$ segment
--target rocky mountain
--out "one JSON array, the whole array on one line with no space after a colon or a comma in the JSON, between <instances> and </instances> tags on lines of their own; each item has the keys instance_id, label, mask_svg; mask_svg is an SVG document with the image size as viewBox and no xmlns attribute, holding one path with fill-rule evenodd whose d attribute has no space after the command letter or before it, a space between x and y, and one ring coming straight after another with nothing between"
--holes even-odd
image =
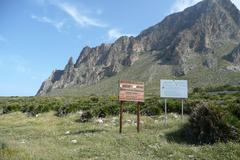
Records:
<instances>
[{"instance_id":1,"label":"rocky mountain","mask_svg":"<svg viewBox=\"0 0 240 160\"><path fill-rule=\"evenodd\" d=\"M233 76L237 79L240 78L240 70L234 70L230 67L239 65L240 35L240 11L232 4L230 0L204 0L194 6L187 8L182 12L176 13L166 17L163 21L143 31L137 37L121 37L111 44L103 44L93 48L87 47L83 48L75 64L71 57L63 70L55 70L48 79L44 81L37 94L38 95L51 95L51 93L60 93L58 91L62 91L63 95L65 90L78 87L80 91L84 91L83 87L93 87L106 81L117 82L118 79L125 78L121 75L127 74L127 78L135 80L144 80L148 86L153 86L156 84L155 79L164 78L184 78L188 79L193 83L192 86L199 85L203 85L199 81L205 82L204 85L210 84L214 81L221 83L238 82L229 76L230 81L220 75L224 74ZM208 73L213 77L211 78L200 75L201 79L196 77L196 73L203 74ZM136 66L145 64L140 72ZM163 75L158 78L158 74Z\"/></svg>"},{"instance_id":2,"label":"rocky mountain","mask_svg":"<svg viewBox=\"0 0 240 160\"><path fill-rule=\"evenodd\" d=\"M240 72L240 44L232 50L229 54L223 57L224 58L232 64L227 67L228 69L236 72Z\"/></svg>"},{"instance_id":3,"label":"rocky mountain","mask_svg":"<svg viewBox=\"0 0 240 160\"><path fill-rule=\"evenodd\" d=\"M235 48L233 49L231 53L225 56L225 59L232 63L237 65L240 64L240 44Z\"/></svg>"}]
</instances>

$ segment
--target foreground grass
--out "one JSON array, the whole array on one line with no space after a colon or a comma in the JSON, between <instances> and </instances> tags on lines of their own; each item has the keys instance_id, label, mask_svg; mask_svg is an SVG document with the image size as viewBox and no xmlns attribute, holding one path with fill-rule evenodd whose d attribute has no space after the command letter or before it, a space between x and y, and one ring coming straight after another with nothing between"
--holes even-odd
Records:
<instances>
[{"instance_id":1,"label":"foreground grass","mask_svg":"<svg viewBox=\"0 0 240 160\"><path fill-rule=\"evenodd\" d=\"M187 120L186 116L182 122L179 117L175 118L169 114L168 125L166 126L163 125L163 117L141 117L142 124L140 134L136 133L136 126L134 122L137 116L133 115L124 114L124 118L123 135L118 133L119 126L118 117L108 117L104 119L104 123L98 123L95 118L92 122L86 123L80 123L76 122L79 116L77 113L61 118L54 116L53 112L41 114L37 117L28 117L22 113L18 112L0 116L0 160L27 160L31 159L42 160L82 159L122 159L126 160L137 159L183 159L213 159L217 160L230 159L239 159L240 155L240 144L233 143L197 146L186 144L181 144L174 141L174 137L170 138L166 134L174 132L183 125Z\"/></svg>"}]
</instances>

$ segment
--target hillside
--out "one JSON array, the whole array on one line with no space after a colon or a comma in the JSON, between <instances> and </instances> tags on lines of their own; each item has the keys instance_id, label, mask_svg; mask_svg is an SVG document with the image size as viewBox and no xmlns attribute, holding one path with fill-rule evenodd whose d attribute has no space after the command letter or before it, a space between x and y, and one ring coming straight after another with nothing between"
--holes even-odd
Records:
<instances>
[{"instance_id":1,"label":"hillside","mask_svg":"<svg viewBox=\"0 0 240 160\"><path fill-rule=\"evenodd\" d=\"M37 94L38 96L51 95L112 95L117 94L117 84L119 79L127 79L141 81L145 81L147 95L157 95L159 91L159 80L171 78L174 79L188 79L190 82L190 87L229 84L239 84L240 73L239 52L238 47L240 40L240 11L232 4L230 0L205 0L193 6L186 9L182 12L176 13L166 17L163 21L145 30L135 37L121 37L112 44L103 44L94 48L86 47L82 50L79 57L75 63L71 57L63 70L55 70L52 74L42 85Z\"/></svg>"}]
</instances>

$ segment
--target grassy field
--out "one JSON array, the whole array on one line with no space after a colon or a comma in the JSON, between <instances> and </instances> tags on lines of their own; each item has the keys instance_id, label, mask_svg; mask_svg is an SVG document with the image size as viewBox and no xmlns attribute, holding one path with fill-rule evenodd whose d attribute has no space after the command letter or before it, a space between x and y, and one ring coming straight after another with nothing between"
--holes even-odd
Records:
<instances>
[{"instance_id":1,"label":"grassy field","mask_svg":"<svg viewBox=\"0 0 240 160\"><path fill-rule=\"evenodd\" d=\"M196 146L177 142L169 134L176 132L183 124L187 122L188 116L181 121L181 117L173 114L168 115L168 126L163 126L163 116L149 117L141 117L141 132L137 134L135 125L136 115L124 114L124 119L123 134L118 133L119 126L118 117L108 117L103 120L103 123L98 123L96 118L86 123L79 123L75 121L79 118L79 113L71 114L65 117L56 117L54 112L40 114L36 117L28 117L25 113L15 112L0 116L0 160L27 160L31 159L38 160L52 160L75 159L112 159L117 160L123 159L125 160L148 159L152 160L157 159L180 159L184 160L189 159L201 159L206 160L210 159L221 160L227 159L236 160L240 158L240 144L230 142L226 144L221 143L210 145Z\"/></svg>"}]
</instances>

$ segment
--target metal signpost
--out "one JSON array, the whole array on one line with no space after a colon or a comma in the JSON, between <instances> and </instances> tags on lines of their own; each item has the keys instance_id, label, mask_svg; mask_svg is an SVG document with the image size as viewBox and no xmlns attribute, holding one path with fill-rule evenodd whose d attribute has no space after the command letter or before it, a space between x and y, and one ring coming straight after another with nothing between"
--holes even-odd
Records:
<instances>
[{"instance_id":1,"label":"metal signpost","mask_svg":"<svg viewBox=\"0 0 240 160\"><path fill-rule=\"evenodd\" d=\"M120 106L120 125L119 132L122 133L122 126L123 108L123 102L129 101L127 102L137 102L137 132L141 131L140 130L140 103L143 102L144 102L144 83L142 82L135 82L122 80L120 81L119 82L119 100L121 105Z\"/></svg>"},{"instance_id":2,"label":"metal signpost","mask_svg":"<svg viewBox=\"0 0 240 160\"><path fill-rule=\"evenodd\" d=\"M160 80L160 97L165 98L165 126L167 122L167 98L175 98L182 99L182 119L183 117L183 99L189 98L188 97L188 81L186 80Z\"/></svg>"}]
</instances>

